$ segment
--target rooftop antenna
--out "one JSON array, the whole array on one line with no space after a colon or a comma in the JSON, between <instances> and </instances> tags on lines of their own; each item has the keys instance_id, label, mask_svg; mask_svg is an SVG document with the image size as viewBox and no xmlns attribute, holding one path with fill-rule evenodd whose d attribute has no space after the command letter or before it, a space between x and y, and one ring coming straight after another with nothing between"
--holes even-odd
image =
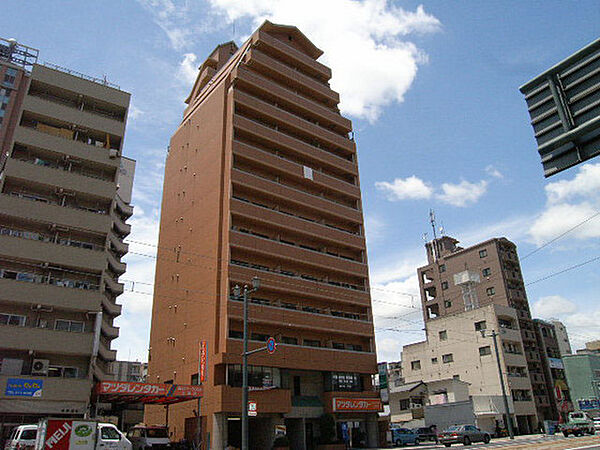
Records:
<instances>
[{"instance_id":1,"label":"rooftop antenna","mask_svg":"<svg viewBox=\"0 0 600 450\"><path fill-rule=\"evenodd\" d=\"M439 258L439 252L437 246L437 235L435 221L435 214L433 209L430 209L429 215L433 233L433 239L432 243L435 261Z\"/></svg>"},{"instance_id":2,"label":"rooftop antenna","mask_svg":"<svg viewBox=\"0 0 600 450\"><path fill-rule=\"evenodd\" d=\"M444 235L445 237L445 228L443 222L441 222L441 224L439 228L440 235L443 237Z\"/></svg>"}]
</instances>

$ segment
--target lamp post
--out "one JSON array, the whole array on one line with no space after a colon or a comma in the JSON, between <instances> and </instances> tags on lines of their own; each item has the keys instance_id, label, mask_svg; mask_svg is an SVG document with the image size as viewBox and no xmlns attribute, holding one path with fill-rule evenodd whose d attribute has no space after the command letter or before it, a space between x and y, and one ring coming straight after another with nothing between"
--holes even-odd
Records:
<instances>
[{"instance_id":1,"label":"lamp post","mask_svg":"<svg viewBox=\"0 0 600 450\"><path fill-rule=\"evenodd\" d=\"M512 423L510 416L508 400L506 390L502 373L502 369L499 352L498 348L497 337L501 333L497 333L494 329L489 334L493 339L496 358L498 369L503 400L505 411L506 422L508 429L510 439L514 439L514 433ZM481 330L482 337L486 337L486 333L485 330Z\"/></svg>"},{"instance_id":2,"label":"lamp post","mask_svg":"<svg viewBox=\"0 0 600 450\"><path fill-rule=\"evenodd\" d=\"M242 411L242 443L241 450L248 450L248 363L248 295L259 290L260 284L260 279L257 277L253 277L252 282L252 288L245 284L243 288L243 359L242 370L243 374ZM234 296L238 298L242 295L242 289L237 284L234 288Z\"/></svg>"}]
</instances>

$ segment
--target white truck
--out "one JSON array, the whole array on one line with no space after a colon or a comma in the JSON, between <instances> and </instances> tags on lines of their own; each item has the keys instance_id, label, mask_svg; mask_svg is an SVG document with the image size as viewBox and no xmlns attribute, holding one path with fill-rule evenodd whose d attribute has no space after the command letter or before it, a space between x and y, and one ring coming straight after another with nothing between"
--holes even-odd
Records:
<instances>
[{"instance_id":1,"label":"white truck","mask_svg":"<svg viewBox=\"0 0 600 450\"><path fill-rule=\"evenodd\" d=\"M94 420L77 419L47 418L40 421L38 427L38 431L35 444L35 450L132 450L132 444L126 437L115 425L108 423L104 423Z\"/></svg>"}]
</instances>

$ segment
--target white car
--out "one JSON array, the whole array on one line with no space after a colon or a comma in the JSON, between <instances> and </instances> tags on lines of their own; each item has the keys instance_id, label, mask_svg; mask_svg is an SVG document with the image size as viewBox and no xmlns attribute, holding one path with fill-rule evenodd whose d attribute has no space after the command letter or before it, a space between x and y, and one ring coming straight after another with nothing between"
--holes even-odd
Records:
<instances>
[{"instance_id":1,"label":"white car","mask_svg":"<svg viewBox=\"0 0 600 450\"><path fill-rule=\"evenodd\" d=\"M29 450L34 449L37 435L38 427L37 425L20 425L13 429L9 438L5 446L5 450Z\"/></svg>"},{"instance_id":2,"label":"white car","mask_svg":"<svg viewBox=\"0 0 600 450\"><path fill-rule=\"evenodd\" d=\"M168 428L164 426L158 426L136 425L129 430L127 434L128 439L131 441L133 450L164 450L171 447Z\"/></svg>"}]
</instances>

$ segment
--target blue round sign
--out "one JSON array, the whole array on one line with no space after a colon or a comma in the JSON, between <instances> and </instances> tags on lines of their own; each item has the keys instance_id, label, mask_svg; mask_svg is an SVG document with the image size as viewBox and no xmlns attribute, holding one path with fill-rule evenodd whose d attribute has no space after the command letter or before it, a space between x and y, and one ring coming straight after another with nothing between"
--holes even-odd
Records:
<instances>
[{"instance_id":1,"label":"blue round sign","mask_svg":"<svg viewBox=\"0 0 600 450\"><path fill-rule=\"evenodd\" d=\"M267 341L266 345L267 349L268 352L272 354L276 349L276 342L274 338L272 337L270 337Z\"/></svg>"}]
</instances>

